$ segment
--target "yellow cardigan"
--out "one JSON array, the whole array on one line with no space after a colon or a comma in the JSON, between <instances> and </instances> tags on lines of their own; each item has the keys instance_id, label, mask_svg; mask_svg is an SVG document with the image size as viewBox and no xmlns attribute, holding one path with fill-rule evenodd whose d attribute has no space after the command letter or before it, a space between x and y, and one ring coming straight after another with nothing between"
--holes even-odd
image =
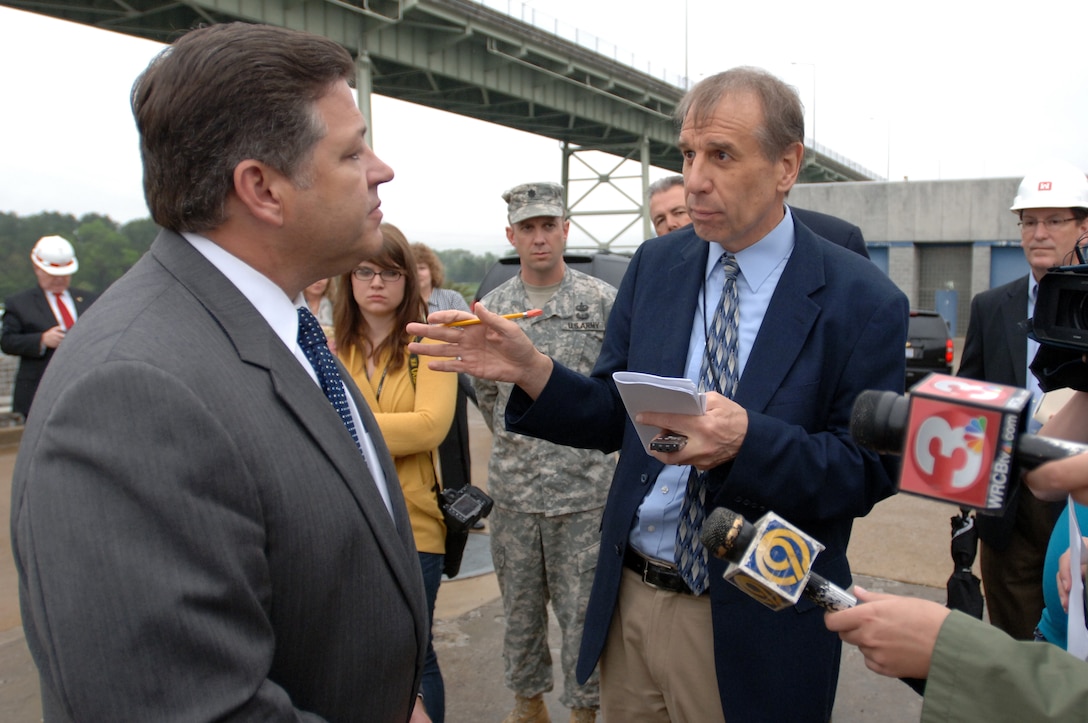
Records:
<instances>
[{"instance_id":1,"label":"yellow cardigan","mask_svg":"<svg viewBox=\"0 0 1088 723\"><path fill-rule=\"evenodd\" d=\"M446 530L442 515L438 507L435 490L438 484L435 471L434 452L447 435L453 421L457 386L457 374L429 370L426 357L420 358L416 385L411 384L408 361L399 370L387 372L383 383L382 378L386 364L378 363L372 380L367 377L365 359L360 349L338 349L338 353L375 416L385 442L393 456L399 480L407 506L417 551L444 555ZM381 397L376 393L381 385ZM406 360L409 353L403 349Z\"/></svg>"}]
</instances>

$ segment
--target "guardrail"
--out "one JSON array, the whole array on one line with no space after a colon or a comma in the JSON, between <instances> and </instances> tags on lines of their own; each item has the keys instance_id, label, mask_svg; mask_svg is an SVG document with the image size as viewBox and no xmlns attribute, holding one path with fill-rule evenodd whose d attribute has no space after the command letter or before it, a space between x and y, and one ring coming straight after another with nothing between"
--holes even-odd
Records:
<instances>
[{"instance_id":1,"label":"guardrail","mask_svg":"<svg viewBox=\"0 0 1088 723\"><path fill-rule=\"evenodd\" d=\"M14 384L14 380L19 361L18 357L0 353L0 426L6 426L5 420L12 414L12 392Z\"/></svg>"}]
</instances>

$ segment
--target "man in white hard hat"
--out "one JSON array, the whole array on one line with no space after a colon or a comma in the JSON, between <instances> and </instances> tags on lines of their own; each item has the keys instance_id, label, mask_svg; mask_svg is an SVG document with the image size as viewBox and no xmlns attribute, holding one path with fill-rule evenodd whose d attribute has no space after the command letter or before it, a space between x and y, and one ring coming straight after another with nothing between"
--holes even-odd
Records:
<instances>
[{"instance_id":1,"label":"man in white hard hat","mask_svg":"<svg viewBox=\"0 0 1088 723\"><path fill-rule=\"evenodd\" d=\"M1038 343L1028 338L1020 323L1033 315L1039 279L1052 267L1079 263L1073 249L1088 232L1088 180L1084 172L1065 162L1048 163L1031 171L1021 182L1010 210L1019 217L1022 245L1031 273L1011 282L976 295L972 301L968 327L958 375L989 382L1030 388L1037 403L1042 393L1035 378L1027 370L1038 349ZM1043 568L1048 541L1062 504L1041 502L1021 485L1002 516L978 516L976 523L980 539L981 569L989 621L1016 639L1032 639L1043 608Z\"/></svg>"},{"instance_id":2,"label":"man in white hard hat","mask_svg":"<svg viewBox=\"0 0 1088 723\"><path fill-rule=\"evenodd\" d=\"M39 238L30 255L38 286L17 293L5 299L5 308L0 345L4 353L20 357L12 398L12 410L27 417L39 383L56 349L64 339L65 334L96 297L90 291L69 288L72 276L78 269L78 262L71 244L61 236L53 235Z\"/></svg>"}]
</instances>

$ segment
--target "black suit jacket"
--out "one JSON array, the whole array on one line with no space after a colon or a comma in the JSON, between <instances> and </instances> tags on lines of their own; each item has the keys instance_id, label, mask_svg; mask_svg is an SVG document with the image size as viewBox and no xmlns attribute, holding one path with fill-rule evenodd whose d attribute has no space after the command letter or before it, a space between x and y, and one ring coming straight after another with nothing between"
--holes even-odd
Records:
<instances>
[{"instance_id":1,"label":"black suit jacket","mask_svg":"<svg viewBox=\"0 0 1088 723\"><path fill-rule=\"evenodd\" d=\"M41 287L34 287L17 293L5 299L5 310L0 338L0 348L4 353L21 357L16 376L12 404L13 410L27 417L32 402L43 374L56 350L47 348L43 354L41 350L41 334L59 324ZM69 292L76 306L77 320L97 297L92 292L70 287Z\"/></svg>"},{"instance_id":2,"label":"black suit jacket","mask_svg":"<svg viewBox=\"0 0 1088 723\"><path fill-rule=\"evenodd\" d=\"M868 259L869 256L862 233L859 227L840 218L828 214L790 206L795 219L801 222L816 234L863 256Z\"/></svg>"},{"instance_id":3,"label":"black suit jacket","mask_svg":"<svg viewBox=\"0 0 1088 723\"><path fill-rule=\"evenodd\" d=\"M1018 387L1027 387L1027 335L1021 324L1028 316L1028 284L1032 276L1028 275L1005 284L979 293L972 299L968 326L957 376ZM1002 515L976 515L976 525L980 539L997 551L1008 547L1013 532L1019 495L1025 493L1018 484ZM1055 521L1064 503L1053 503L1048 506Z\"/></svg>"}]
</instances>

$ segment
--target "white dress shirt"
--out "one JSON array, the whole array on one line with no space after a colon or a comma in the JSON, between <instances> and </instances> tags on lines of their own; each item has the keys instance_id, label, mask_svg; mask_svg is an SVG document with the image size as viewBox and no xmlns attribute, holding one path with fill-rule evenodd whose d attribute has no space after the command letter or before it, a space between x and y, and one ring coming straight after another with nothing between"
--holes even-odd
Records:
<instances>
[{"instance_id":1,"label":"white dress shirt","mask_svg":"<svg viewBox=\"0 0 1088 723\"><path fill-rule=\"evenodd\" d=\"M226 277L252 304L298 361L320 389L320 384L316 372L299 345L297 340L299 325L296 308L307 306L301 292L295 300L289 299L280 287L255 269L203 236L186 232L181 235ZM358 409L351 395L347 394L347 400L366 462L390 515L392 515L392 505L388 490L388 484L369 433L361 422Z\"/></svg>"}]
</instances>

